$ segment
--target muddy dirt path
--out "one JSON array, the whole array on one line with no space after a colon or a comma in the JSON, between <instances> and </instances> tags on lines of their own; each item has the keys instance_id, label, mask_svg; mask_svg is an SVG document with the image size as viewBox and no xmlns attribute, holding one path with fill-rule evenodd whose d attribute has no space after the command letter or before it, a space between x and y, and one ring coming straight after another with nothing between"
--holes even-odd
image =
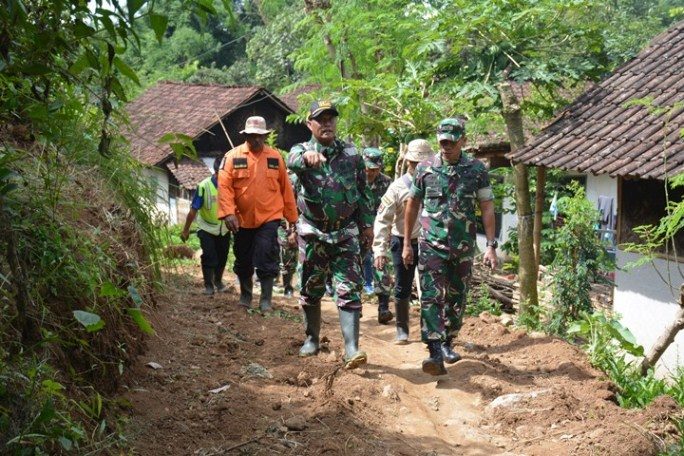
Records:
<instances>
[{"instance_id":1,"label":"muddy dirt path","mask_svg":"<svg viewBox=\"0 0 684 456\"><path fill-rule=\"evenodd\" d=\"M167 274L169 285L151 319L158 334L148 342L148 350L128 372L121 397L129 402L129 431L135 454L148 455L492 455L644 455L657 454L658 442L670 432L666 417L676 409L672 401L660 400L646 410L625 410L615 406L612 385L588 364L583 353L563 341L502 326L497 318L486 314L466 320L456 348L465 358L449 368L447 377L427 377L419 368L427 350L418 340L418 312L412 307L410 345L393 346L394 327L378 325L374 303L365 304L360 347L368 353L369 364L352 372L340 369L343 347L335 306L328 300L324 301L321 336L328 341L319 356L302 360L296 356L304 334L296 299L276 298L275 312L265 316L238 308L234 292L209 298L202 296L196 267Z\"/></svg>"}]
</instances>

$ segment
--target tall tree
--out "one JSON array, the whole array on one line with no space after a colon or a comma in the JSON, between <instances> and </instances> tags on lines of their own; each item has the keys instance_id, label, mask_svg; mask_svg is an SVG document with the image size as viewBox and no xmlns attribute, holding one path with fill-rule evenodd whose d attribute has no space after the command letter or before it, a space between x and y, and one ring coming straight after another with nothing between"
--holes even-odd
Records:
<instances>
[{"instance_id":1,"label":"tall tree","mask_svg":"<svg viewBox=\"0 0 684 456\"><path fill-rule=\"evenodd\" d=\"M600 77L609 64L604 45L603 23L595 19L595 12L602 4L593 0L560 1L556 0L493 0L478 2L454 0L444 2L434 9L434 21L438 22L438 36L446 38L448 53L440 60L441 78L456 97L463 97L476 103L476 111L500 114L505 122L512 148L524 146L524 117L529 116L531 110L543 110L548 116L554 106L558 89L581 81ZM536 276L537 270L533 247L533 218L527 180L527 169L522 165L515 165L516 199L519 221L519 235L521 298L522 306L537 304ZM429 32L423 39L436 40Z\"/></svg>"}]
</instances>

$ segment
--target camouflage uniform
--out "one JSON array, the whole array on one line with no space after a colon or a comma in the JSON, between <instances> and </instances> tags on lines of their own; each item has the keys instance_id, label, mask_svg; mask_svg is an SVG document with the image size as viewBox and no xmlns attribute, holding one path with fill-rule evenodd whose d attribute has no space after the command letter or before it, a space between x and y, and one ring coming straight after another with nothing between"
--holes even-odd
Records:
<instances>
[{"instance_id":1,"label":"camouflage uniform","mask_svg":"<svg viewBox=\"0 0 684 456\"><path fill-rule=\"evenodd\" d=\"M284 275L289 274L293 275L295 273L297 265L297 257L298 251L297 247L290 247L288 243L288 235L290 231L288 229L288 223L283 220L278 229L278 241L280 248L280 272Z\"/></svg>"},{"instance_id":2,"label":"camouflage uniform","mask_svg":"<svg viewBox=\"0 0 684 456\"><path fill-rule=\"evenodd\" d=\"M299 252L300 299L303 306L319 305L325 291L325 276L332 273L335 300L338 307L348 309L361 309L360 290L363 282L360 263L360 229L372 227L374 218L371 193L366 181L363 161L354 146L337 140L327 147L322 145L312 137L310 141L293 146L288 156L288 167L298 178L297 206L301 215L297 225ZM303 156L308 150L314 150L324 155L327 161L318 168L306 167Z\"/></svg>"},{"instance_id":3,"label":"camouflage uniform","mask_svg":"<svg viewBox=\"0 0 684 456\"><path fill-rule=\"evenodd\" d=\"M373 215L377 214L378 209L381 203L381 200L392 182L390 177L381 173L376 177L374 181L368 184L373 196ZM381 271L374 267L373 268L374 292L376 295L389 296L391 292L391 274L389 270L389 262L385 266ZM362 259L368 255L372 255L372 249L362 248Z\"/></svg>"},{"instance_id":4,"label":"camouflage uniform","mask_svg":"<svg viewBox=\"0 0 684 456\"><path fill-rule=\"evenodd\" d=\"M467 286L471 273L472 260L475 252L476 222L475 205L477 200L484 201L493 199L487 171L483 163L462 153L459 162L453 166L443 161L442 156L438 155L420 164L417 169L410 196L423 202L420 218L420 225L418 269L420 273L421 297L421 337L424 342L432 340L444 340L457 334L461 327L466 298Z\"/></svg>"},{"instance_id":5,"label":"camouflage uniform","mask_svg":"<svg viewBox=\"0 0 684 456\"><path fill-rule=\"evenodd\" d=\"M288 234L292 232L292 230L296 230L296 226L293 224L289 224L286 220L282 220L278 230L278 243L280 247L280 271L283 276L288 275L294 275L297 267L297 258L298 250L296 246L294 247L289 246L288 241ZM296 175L292 173L289 173L289 176L294 192L296 199L298 191L298 181Z\"/></svg>"}]
</instances>

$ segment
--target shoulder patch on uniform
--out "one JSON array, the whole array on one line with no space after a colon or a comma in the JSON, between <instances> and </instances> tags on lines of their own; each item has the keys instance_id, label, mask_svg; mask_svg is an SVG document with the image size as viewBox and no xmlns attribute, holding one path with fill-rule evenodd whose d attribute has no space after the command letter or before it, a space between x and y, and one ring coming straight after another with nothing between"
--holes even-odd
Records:
<instances>
[{"instance_id":1,"label":"shoulder patch on uniform","mask_svg":"<svg viewBox=\"0 0 684 456\"><path fill-rule=\"evenodd\" d=\"M267 165L269 169L279 169L279 159L277 158L267 158Z\"/></svg>"},{"instance_id":2,"label":"shoulder patch on uniform","mask_svg":"<svg viewBox=\"0 0 684 456\"><path fill-rule=\"evenodd\" d=\"M233 158L232 162L234 170L235 169L247 169L248 165L247 158Z\"/></svg>"}]
</instances>

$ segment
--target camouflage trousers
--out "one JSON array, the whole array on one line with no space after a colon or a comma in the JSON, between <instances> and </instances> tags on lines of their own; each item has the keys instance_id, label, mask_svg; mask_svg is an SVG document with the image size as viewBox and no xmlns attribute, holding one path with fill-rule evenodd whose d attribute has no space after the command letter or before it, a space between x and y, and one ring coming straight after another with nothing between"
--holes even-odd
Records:
<instances>
[{"instance_id":1,"label":"camouflage trousers","mask_svg":"<svg viewBox=\"0 0 684 456\"><path fill-rule=\"evenodd\" d=\"M364 248L361 249L361 257L366 261L370 260L372 271L374 290L374 295L385 296L390 296L392 289L392 275L389 262L386 262L384 267L381 269L376 268L373 263L373 255L372 250L367 250Z\"/></svg>"},{"instance_id":2,"label":"camouflage trousers","mask_svg":"<svg viewBox=\"0 0 684 456\"><path fill-rule=\"evenodd\" d=\"M472 256L456 256L425 242L421 241L419 245L418 267L421 289L421 338L424 343L430 340L439 340L443 341L448 337L456 336L461 327L465 308L468 285L471 274L472 262Z\"/></svg>"},{"instance_id":3,"label":"camouflage trousers","mask_svg":"<svg viewBox=\"0 0 684 456\"><path fill-rule=\"evenodd\" d=\"M286 275L288 274L292 275L296 272L297 264L298 247L289 247L287 240L287 232L282 226L278 228L278 241L280 248L280 270L281 274Z\"/></svg>"},{"instance_id":4,"label":"camouflage trousers","mask_svg":"<svg viewBox=\"0 0 684 456\"><path fill-rule=\"evenodd\" d=\"M335 301L338 307L349 309L361 309L361 289L363 281L360 260L359 240L357 235L334 243L321 241L314 235L300 235L298 239L299 251L300 302L302 306L309 305L320 305L320 301L324 294L326 277L331 274Z\"/></svg>"}]
</instances>

